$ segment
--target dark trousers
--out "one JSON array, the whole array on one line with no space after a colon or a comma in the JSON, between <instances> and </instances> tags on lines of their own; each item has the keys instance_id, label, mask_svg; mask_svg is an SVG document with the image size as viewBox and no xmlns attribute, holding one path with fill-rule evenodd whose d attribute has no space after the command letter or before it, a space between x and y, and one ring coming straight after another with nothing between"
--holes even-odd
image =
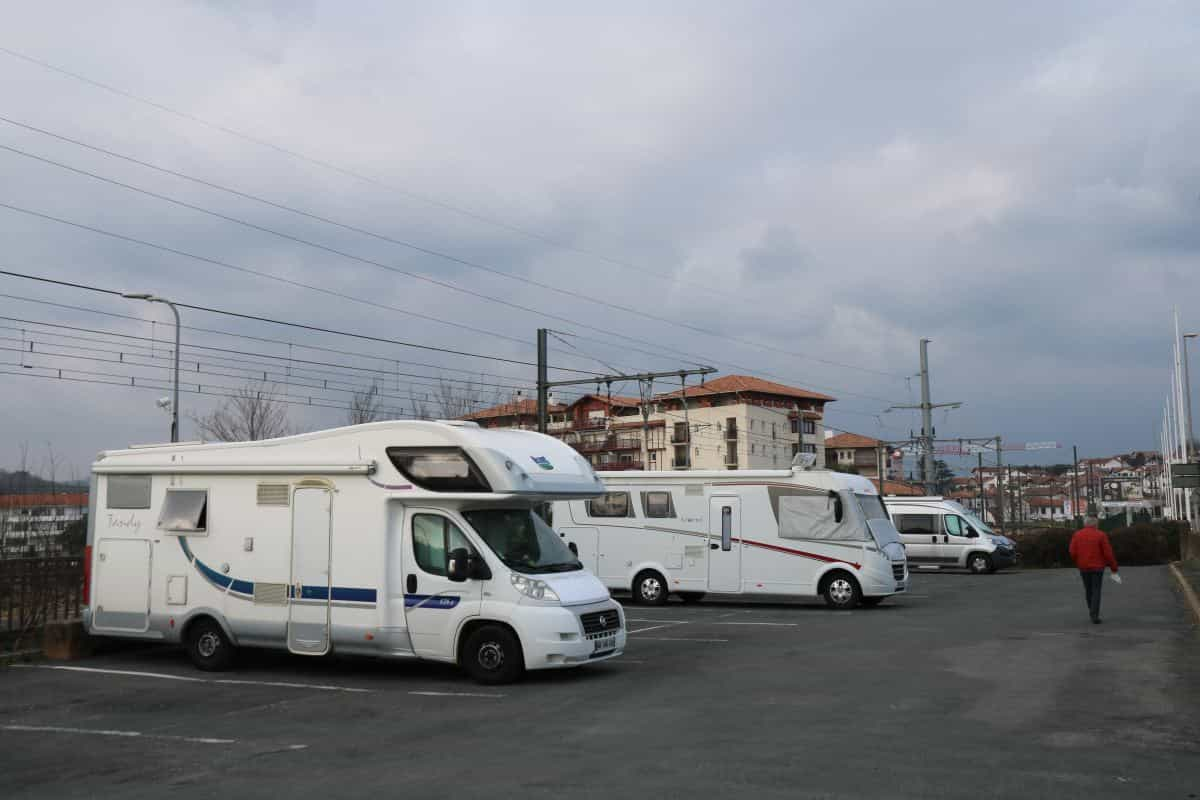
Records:
<instances>
[{"instance_id":1,"label":"dark trousers","mask_svg":"<svg viewBox=\"0 0 1200 800\"><path fill-rule=\"evenodd\" d=\"M1085 589L1085 595L1091 618L1094 620L1099 618L1100 614L1101 598L1104 570L1079 570Z\"/></svg>"}]
</instances>

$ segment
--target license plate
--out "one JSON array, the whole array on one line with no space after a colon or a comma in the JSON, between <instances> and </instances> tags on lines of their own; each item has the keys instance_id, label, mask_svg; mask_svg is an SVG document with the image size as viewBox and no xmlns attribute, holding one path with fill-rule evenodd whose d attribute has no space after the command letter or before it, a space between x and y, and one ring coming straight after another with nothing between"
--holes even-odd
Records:
<instances>
[{"instance_id":1,"label":"license plate","mask_svg":"<svg viewBox=\"0 0 1200 800\"><path fill-rule=\"evenodd\" d=\"M597 653L614 650L615 649L616 639L615 635L594 640L594 647L593 652Z\"/></svg>"}]
</instances>

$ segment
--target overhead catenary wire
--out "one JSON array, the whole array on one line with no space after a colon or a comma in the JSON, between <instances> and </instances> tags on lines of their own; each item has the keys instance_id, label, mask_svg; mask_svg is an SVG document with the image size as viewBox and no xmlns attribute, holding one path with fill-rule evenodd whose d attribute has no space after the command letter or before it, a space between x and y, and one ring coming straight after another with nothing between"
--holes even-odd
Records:
<instances>
[{"instance_id":1,"label":"overhead catenary wire","mask_svg":"<svg viewBox=\"0 0 1200 800\"><path fill-rule=\"evenodd\" d=\"M636 308L505 271L484 263L466 259L258 196L97 147L1 116L1 121L176 177L332 226L424 254L624 313L746 346L755 347L840 368L855 370L886 377L904 379L902 375L846 363L710 330L701 326L675 320ZM294 242L378 267L494 302L506 302L496 298L460 287L448 281L437 280L273 229L166 195L105 176L7 145L0 144L2 150L81 175ZM522 310L545 314L519 305Z\"/></svg>"},{"instance_id":2,"label":"overhead catenary wire","mask_svg":"<svg viewBox=\"0 0 1200 800\"><path fill-rule=\"evenodd\" d=\"M294 346L299 349L357 358L396 365L400 364L505 380L520 380L511 375L401 359L391 355L358 352L295 341ZM80 305L61 303L0 292L0 297L56 308L133 321L153 326L155 321L132 315L102 310ZM268 344L289 345L294 342L257 335L183 324L179 326L184 330ZM158 342L158 338L151 336L151 341ZM395 375L395 371L387 371L389 375ZM348 369L359 369L356 367L344 367ZM564 369L559 367L550 367L554 369Z\"/></svg>"},{"instance_id":3,"label":"overhead catenary wire","mask_svg":"<svg viewBox=\"0 0 1200 800\"><path fill-rule=\"evenodd\" d=\"M234 311L184 302L174 302L179 307L241 319L266 323L314 332L341 336L379 343L511 364L536 367L535 362L411 342L368 334L352 332L321 326L277 319L260 315ZM75 282L18 272L0 268L0 274L120 297L122 291ZM567 367L548 365L549 369L588 375L597 375L601 373Z\"/></svg>"},{"instance_id":4,"label":"overhead catenary wire","mask_svg":"<svg viewBox=\"0 0 1200 800\"><path fill-rule=\"evenodd\" d=\"M677 275L667 275L584 248L548 237L535 231L484 215L442 200L405 189L362 173L205 119L195 115L140 96L132 92L95 80L13 49L0 46L0 52L127 99L310 164L396 193L417 201L542 242L551 246L595 258L620 268L632 270L640 276L650 276L672 283L683 284L723 299L725 295L702 284L685 282Z\"/></svg>"}]
</instances>

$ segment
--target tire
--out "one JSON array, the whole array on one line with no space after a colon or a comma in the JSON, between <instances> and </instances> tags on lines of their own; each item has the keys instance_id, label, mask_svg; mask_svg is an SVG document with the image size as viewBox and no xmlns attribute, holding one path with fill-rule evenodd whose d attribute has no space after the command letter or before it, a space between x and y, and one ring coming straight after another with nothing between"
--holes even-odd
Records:
<instances>
[{"instance_id":1,"label":"tire","mask_svg":"<svg viewBox=\"0 0 1200 800\"><path fill-rule=\"evenodd\" d=\"M481 684L492 685L511 683L519 679L524 671L524 658L522 648L515 634L508 628L498 625L484 625L473 631L464 642L460 656L460 665L470 677Z\"/></svg>"},{"instance_id":2,"label":"tire","mask_svg":"<svg viewBox=\"0 0 1200 800\"><path fill-rule=\"evenodd\" d=\"M989 555L985 553L976 552L968 555L967 562L968 570L973 574L982 574L994 572L995 568Z\"/></svg>"},{"instance_id":3,"label":"tire","mask_svg":"<svg viewBox=\"0 0 1200 800\"><path fill-rule=\"evenodd\" d=\"M666 603L669 595L666 579L659 573L653 570L645 570L637 574L634 580L632 590L635 602L642 605L662 605Z\"/></svg>"},{"instance_id":4,"label":"tire","mask_svg":"<svg viewBox=\"0 0 1200 800\"><path fill-rule=\"evenodd\" d=\"M860 600L860 605L867 608L872 608L877 606L885 600L886 596L875 596L873 597L862 597Z\"/></svg>"},{"instance_id":5,"label":"tire","mask_svg":"<svg viewBox=\"0 0 1200 800\"><path fill-rule=\"evenodd\" d=\"M705 594L704 592L680 592L676 593L683 603L691 604L698 602L704 598Z\"/></svg>"},{"instance_id":6,"label":"tire","mask_svg":"<svg viewBox=\"0 0 1200 800\"><path fill-rule=\"evenodd\" d=\"M203 671L224 671L233 665L236 653L236 648L219 624L211 618L203 618L191 624L188 629L185 646L189 657L195 667Z\"/></svg>"},{"instance_id":7,"label":"tire","mask_svg":"<svg viewBox=\"0 0 1200 800\"><path fill-rule=\"evenodd\" d=\"M858 607L862 600L861 590L856 580L848 574L843 572L836 572L826 577L823 582L822 594L828 607L842 611Z\"/></svg>"}]
</instances>

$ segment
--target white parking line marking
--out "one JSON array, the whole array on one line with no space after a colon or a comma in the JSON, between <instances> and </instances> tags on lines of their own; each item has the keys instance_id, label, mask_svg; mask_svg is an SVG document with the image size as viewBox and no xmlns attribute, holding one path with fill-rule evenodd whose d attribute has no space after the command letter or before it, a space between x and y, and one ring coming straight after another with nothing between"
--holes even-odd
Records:
<instances>
[{"instance_id":1,"label":"white parking line marking","mask_svg":"<svg viewBox=\"0 0 1200 800\"><path fill-rule=\"evenodd\" d=\"M213 679L152 672L58 665L13 665L18 667L116 675L212 684L239 685L258 685L263 686L357 693L371 693L371 689L320 684L312 684L277 681L264 681L237 679Z\"/></svg>"},{"instance_id":2,"label":"white parking line marking","mask_svg":"<svg viewBox=\"0 0 1200 800\"><path fill-rule=\"evenodd\" d=\"M53 733L149 739L202 744L236 744L239 740L209 737L196 737L147 733L136 731L76 728L72 727L6 724L0 726L0 730L15 732ZM300 750L308 748L304 743L295 745L285 745L284 750Z\"/></svg>"},{"instance_id":3,"label":"white parking line marking","mask_svg":"<svg viewBox=\"0 0 1200 800\"><path fill-rule=\"evenodd\" d=\"M653 641L666 641L689 642L718 643L727 643L728 639L704 638L687 638L665 637L640 637L640 640Z\"/></svg>"},{"instance_id":4,"label":"white parking line marking","mask_svg":"<svg viewBox=\"0 0 1200 800\"><path fill-rule=\"evenodd\" d=\"M650 622L669 623L686 624L690 620L675 620L665 619L643 618L627 618L627 622Z\"/></svg>"},{"instance_id":5,"label":"white parking line marking","mask_svg":"<svg viewBox=\"0 0 1200 800\"><path fill-rule=\"evenodd\" d=\"M408 694L422 696L447 697L467 697L490 698L502 698L506 696L502 694L481 693L459 692L425 691L409 691Z\"/></svg>"},{"instance_id":6,"label":"white parking line marking","mask_svg":"<svg viewBox=\"0 0 1200 800\"><path fill-rule=\"evenodd\" d=\"M646 627L637 629L631 629L627 631L627 634L635 634L647 631L650 631L668 627L677 624L689 624L686 622L681 622L675 623L671 623Z\"/></svg>"},{"instance_id":7,"label":"white parking line marking","mask_svg":"<svg viewBox=\"0 0 1200 800\"><path fill-rule=\"evenodd\" d=\"M760 622L742 622L736 621L734 622L714 622L713 625L740 625L763 626L798 627L799 623Z\"/></svg>"}]
</instances>

